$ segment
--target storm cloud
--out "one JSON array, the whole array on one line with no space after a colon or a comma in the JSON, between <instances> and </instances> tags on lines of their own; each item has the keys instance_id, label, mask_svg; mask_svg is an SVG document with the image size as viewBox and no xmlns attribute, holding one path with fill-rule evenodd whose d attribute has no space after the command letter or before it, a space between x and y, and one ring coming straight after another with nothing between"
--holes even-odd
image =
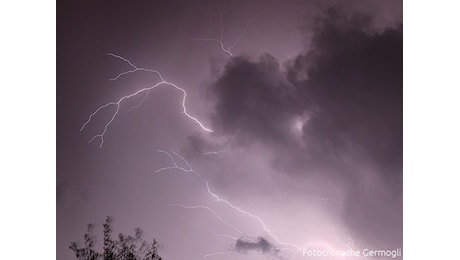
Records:
<instances>
[{"instance_id":1,"label":"storm cloud","mask_svg":"<svg viewBox=\"0 0 460 260\"><path fill-rule=\"evenodd\" d=\"M243 239L238 239L235 244L235 251L242 254L246 254L252 252L254 252L264 254L270 254L276 256L279 251L275 246L262 237L258 237L256 242L252 241L248 241Z\"/></svg>"},{"instance_id":2,"label":"storm cloud","mask_svg":"<svg viewBox=\"0 0 460 260\"><path fill-rule=\"evenodd\" d=\"M230 60L222 74L209 89L216 102L212 123L218 133L224 135L237 135L243 145L255 140L265 143L291 146L294 142L292 131L296 126L301 132L301 138L304 145L303 153L317 160L327 160L335 158L353 149L377 164L387 174L398 172L402 169L402 25L379 32L373 31L371 18L364 15L347 16L334 9L328 9L321 20L317 21L314 27L310 48L282 66L270 54L264 54L256 62L244 57L236 57Z\"/></svg>"},{"instance_id":3,"label":"storm cloud","mask_svg":"<svg viewBox=\"0 0 460 260\"><path fill-rule=\"evenodd\" d=\"M209 88L209 92L215 103L212 122L218 136L234 136L236 147L251 147L256 143L274 152L272 156L272 165L280 172L288 173L297 172L303 175L318 174L330 182L341 187L344 205L343 219L369 242L385 237L396 244L403 239L399 228L403 221L398 215L402 210L400 199L402 188L402 51L402 24L377 30L369 15L345 13L330 7L314 23L308 48L281 66L272 55L264 54L257 61L243 56L232 58L216 81ZM387 213L383 213L379 206L388 204ZM381 227L373 227L371 223L381 223Z\"/></svg>"}]
</instances>

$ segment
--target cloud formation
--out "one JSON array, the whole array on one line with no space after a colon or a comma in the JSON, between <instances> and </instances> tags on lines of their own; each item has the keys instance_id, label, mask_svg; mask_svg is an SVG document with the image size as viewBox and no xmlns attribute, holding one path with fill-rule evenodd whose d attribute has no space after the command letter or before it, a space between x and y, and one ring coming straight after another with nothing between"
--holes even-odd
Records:
<instances>
[{"instance_id":1,"label":"cloud formation","mask_svg":"<svg viewBox=\"0 0 460 260\"><path fill-rule=\"evenodd\" d=\"M402 190L402 110L403 64L402 25L376 30L369 15L344 13L329 7L312 26L310 41L305 50L282 66L272 55L266 54L255 60L242 56L232 58L214 83L210 86L209 91L215 102L212 123L217 135L234 137L236 146L249 147L256 143L273 151L273 165L285 173L297 173L308 175L315 172L343 190L344 213L340 218L369 241L385 240L390 241L402 241L402 234L399 229L402 224L402 205L400 201ZM381 223L377 228L374 223Z\"/></svg>"},{"instance_id":2,"label":"cloud formation","mask_svg":"<svg viewBox=\"0 0 460 260\"><path fill-rule=\"evenodd\" d=\"M279 250L272 244L262 237L258 237L256 242L249 241L242 239L238 239L235 244L235 251L242 254L253 253L269 254L275 256L278 254Z\"/></svg>"},{"instance_id":3,"label":"cloud formation","mask_svg":"<svg viewBox=\"0 0 460 260\"><path fill-rule=\"evenodd\" d=\"M210 92L216 103L212 122L219 135L237 135L241 144L249 144L255 141L270 144L277 144L285 147L300 143L293 134L293 129L297 128L305 145L304 154L316 160L328 160L348 152L352 149L366 156L387 173L399 171L402 167L402 26L387 29L381 32L373 32L370 17L362 15L346 16L334 9L328 9L323 18L316 23L309 49L299 55L282 68L274 57L266 53L255 62L246 57L236 57L230 60L222 74L210 87Z\"/></svg>"}]
</instances>

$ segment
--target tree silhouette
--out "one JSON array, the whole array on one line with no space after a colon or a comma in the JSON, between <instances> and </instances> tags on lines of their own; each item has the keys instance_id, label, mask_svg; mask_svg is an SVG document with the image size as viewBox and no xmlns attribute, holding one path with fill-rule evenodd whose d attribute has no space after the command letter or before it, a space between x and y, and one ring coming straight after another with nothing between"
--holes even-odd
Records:
<instances>
[{"instance_id":1,"label":"tree silhouette","mask_svg":"<svg viewBox=\"0 0 460 260\"><path fill-rule=\"evenodd\" d=\"M95 238L93 234L94 225L89 223L87 232L84 236L84 240L85 242L84 247L79 247L78 242L72 242L69 247L75 253L77 260L163 260L158 254L158 250L159 244L154 238L152 242L147 242L143 240L143 231L139 228L135 228L135 236L125 235L121 233L118 235L118 239L114 240L112 237L112 226L113 220L111 217L107 217L105 222L103 225L103 251L102 253L95 251Z\"/></svg>"}]
</instances>

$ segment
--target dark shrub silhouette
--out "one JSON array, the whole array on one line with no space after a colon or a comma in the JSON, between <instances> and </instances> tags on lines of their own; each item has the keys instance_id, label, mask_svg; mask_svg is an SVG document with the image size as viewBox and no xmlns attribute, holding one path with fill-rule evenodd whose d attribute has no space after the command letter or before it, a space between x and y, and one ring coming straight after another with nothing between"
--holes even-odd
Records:
<instances>
[{"instance_id":1,"label":"dark shrub silhouette","mask_svg":"<svg viewBox=\"0 0 460 260\"><path fill-rule=\"evenodd\" d=\"M119 234L118 239L114 240L111 235L112 233L112 225L113 219L108 216L103 226L103 252L101 253L96 251L95 246L95 238L93 234L94 225L89 223L87 232L84 236L84 247L80 247L76 242L72 242L69 247L73 250L78 260L163 260L158 254L158 250L159 244L154 238L152 242L147 242L142 239L143 233L141 229L137 228L136 227L134 236Z\"/></svg>"}]
</instances>

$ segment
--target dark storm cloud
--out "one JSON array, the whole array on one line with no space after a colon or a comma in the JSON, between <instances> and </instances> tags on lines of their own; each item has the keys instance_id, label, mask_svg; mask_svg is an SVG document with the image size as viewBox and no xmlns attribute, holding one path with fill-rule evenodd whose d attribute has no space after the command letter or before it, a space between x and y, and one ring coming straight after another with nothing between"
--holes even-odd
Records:
<instances>
[{"instance_id":1,"label":"dark storm cloud","mask_svg":"<svg viewBox=\"0 0 460 260\"><path fill-rule=\"evenodd\" d=\"M275 58L267 54L255 62L243 57L233 58L226 66L221 76L210 88L210 92L216 101L213 125L217 132L225 135L238 134L240 141L257 140L267 143L292 144L292 134L290 130L293 118L308 112L308 120L302 126L303 140L308 148L304 152L316 160L329 160L349 151L359 152L385 171L399 173L402 167L402 26L387 29L381 32L373 31L371 17L363 15L346 15L334 9L327 9L322 18L314 26L310 47L305 53L301 53L282 70Z\"/></svg>"},{"instance_id":2,"label":"dark storm cloud","mask_svg":"<svg viewBox=\"0 0 460 260\"><path fill-rule=\"evenodd\" d=\"M294 94L295 89L286 81L284 76L276 59L268 54L264 54L258 61L254 62L244 57L238 57L231 59L225 67L225 71L222 75L212 87L210 91L212 96L216 98L217 102L215 108L215 113L212 119L217 133L228 135L237 135L246 140L255 140L260 139L265 141L285 139L286 126L291 116L299 111Z\"/></svg>"},{"instance_id":3,"label":"dark storm cloud","mask_svg":"<svg viewBox=\"0 0 460 260\"><path fill-rule=\"evenodd\" d=\"M305 42L305 50L281 67L272 56L265 54L257 62L245 57L236 57L230 60L216 81L210 87L210 92L216 103L212 123L217 135L235 136L239 146L251 146L254 142L263 143L265 151L272 151L273 165L278 172L298 173L311 176L317 173L341 189L344 209L340 216L349 228L363 241L370 244L399 245L402 241L401 224L402 205L400 198L402 187L402 106L403 68L402 51L403 45L402 25L375 29L373 16L340 11L330 7L322 13L313 25L309 25L309 42ZM299 124L297 133L293 133L293 125Z\"/></svg>"},{"instance_id":4,"label":"dark storm cloud","mask_svg":"<svg viewBox=\"0 0 460 260\"><path fill-rule=\"evenodd\" d=\"M389 167L390 172L402 167L402 33L402 26L394 29L388 29L381 33L375 34L367 30L370 23L369 17L359 16L348 19L332 9L328 11L328 18L316 29L313 41L313 50L307 54L301 55L296 59L307 61L300 64L313 64L307 67L303 66L297 67L295 71L307 70L308 80L297 83L318 108L310 122L303 127L305 142L319 152L326 152L343 151L349 145L357 147L370 156L373 161L383 167Z\"/></svg>"},{"instance_id":5,"label":"dark storm cloud","mask_svg":"<svg viewBox=\"0 0 460 260\"><path fill-rule=\"evenodd\" d=\"M251 252L257 252L263 254L269 254L275 256L276 256L279 251L279 250L275 248L273 244L272 244L262 237L258 237L257 242L247 241L242 239L238 239L235 244L235 251L239 253L244 254Z\"/></svg>"}]
</instances>

